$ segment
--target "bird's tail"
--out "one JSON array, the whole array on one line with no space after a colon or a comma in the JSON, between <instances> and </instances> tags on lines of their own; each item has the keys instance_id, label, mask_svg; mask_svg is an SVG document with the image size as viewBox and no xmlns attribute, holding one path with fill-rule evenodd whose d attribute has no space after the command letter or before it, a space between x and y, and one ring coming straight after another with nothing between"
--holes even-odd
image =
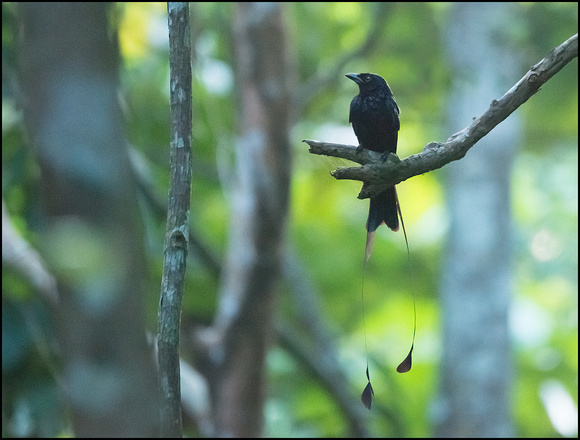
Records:
<instances>
[{"instance_id":1,"label":"bird's tail","mask_svg":"<svg viewBox=\"0 0 580 440\"><path fill-rule=\"evenodd\" d=\"M398 231L399 227L399 219L397 207L398 201L395 186L385 191L374 197L370 198L370 203L369 214L366 225L367 233L367 240L365 250L365 259L368 260L372 251L375 232L378 227L384 223L393 231Z\"/></svg>"}]
</instances>

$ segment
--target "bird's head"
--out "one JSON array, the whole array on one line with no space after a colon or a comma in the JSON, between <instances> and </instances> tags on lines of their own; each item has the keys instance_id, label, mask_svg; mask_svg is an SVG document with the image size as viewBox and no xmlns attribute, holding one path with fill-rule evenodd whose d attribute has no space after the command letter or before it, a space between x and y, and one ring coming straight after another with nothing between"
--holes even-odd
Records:
<instances>
[{"instance_id":1,"label":"bird's head","mask_svg":"<svg viewBox=\"0 0 580 440\"><path fill-rule=\"evenodd\" d=\"M359 87L360 94L367 94L377 89L381 89L382 88L387 90L389 95L393 95L385 79L380 76L376 74L370 73L360 73L358 74L350 73L345 75L348 78L354 81Z\"/></svg>"}]
</instances>

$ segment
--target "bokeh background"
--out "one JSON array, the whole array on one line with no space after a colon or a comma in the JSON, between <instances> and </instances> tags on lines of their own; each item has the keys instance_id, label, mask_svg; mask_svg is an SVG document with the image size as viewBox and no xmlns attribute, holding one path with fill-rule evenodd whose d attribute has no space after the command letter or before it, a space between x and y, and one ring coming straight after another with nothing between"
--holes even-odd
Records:
<instances>
[{"instance_id":1,"label":"bokeh background","mask_svg":"<svg viewBox=\"0 0 580 440\"><path fill-rule=\"evenodd\" d=\"M348 121L349 102L357 91L345 72L375 72L387 78L402 112L398 154L401 158L419 152L429 141L441 142L470 123L551 50L578 31L578 3L521 3L496 12L509 18L482 13L480 26L494 28L496 43L507 55L499 64L487 53L474 53L482 66L502 75L505 86L498 95L478 95L466 79L476 110L451 123L450 107L459 70L451 59L452 41L469 38L470 28L450 39L449 32L461 18L453 4L423 3L286 3L283 14L295 78L294 118L289 135L293 155L290 210L286 245L300 268L299 281L280 283L275 320L298 323L295 289L298 282L306 285L312 317L324 330L345 379L343 386L356 402L365 384L366 344L375 391L374 411L365 416L371 436L435 436L439 416L443 353L441 291L450 226L446 168L400 183L398 190L410 244L410 268L403 236L380 228L364 282L365 336L361 311L362 260L368 202L356 199L361 183L334 180L328 172L348 162L309 154L303 138L357 145ZM575 59L511 116L518 121L509 176L510 262L511 301L509 306L510 372L510 422L513 436L577 437L578 367L578 63ZM191 4L193 60L193 142L194 158L191 225L212 258L200 256L199 248L190 252L183 309L184 325L211 324L217 306L219 281L215 266L226 252L231 221L227 179L232 160L236 128L236 86L231 39L235 5L208 2ZM59 364L50 310L29 282L8 264L2 266L2 342L3 436L66 435L71 429L55 372ZM118 31L122 63L119 93L128 142L157 198L163 201L168 192L169 101L166 4L162 3L118 3L111 10L111 22ZM268 351L264 436L321 437L349 435L349 425L335 395L279 333ZM34 246L38 239L38 170L25 133L18 84L18 15L15 5L3 3L2 180L3 199L13 227ZM163 253L164 217L142 202L147 268L146 306L148 329L155 332ZM408 351L413 327L413 296L418 310L413 370L404 376L393 371ZM201 435L195 421L186 417L185 434Z\"/></svg>"}]
</instances>

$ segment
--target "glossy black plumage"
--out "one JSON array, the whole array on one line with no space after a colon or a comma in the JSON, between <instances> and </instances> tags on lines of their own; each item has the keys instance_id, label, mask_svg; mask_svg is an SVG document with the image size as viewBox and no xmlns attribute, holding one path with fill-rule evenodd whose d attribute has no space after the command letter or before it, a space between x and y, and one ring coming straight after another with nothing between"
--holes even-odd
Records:
<instances>
[{"instance_id":1,"label":"glossy black plumage","mask_svg":"<svg viewBox=\"0 0 580 440\"><path fill-rule=\"evenodd\" d=\"M381 76L370 73L361 73L359 74L347 74L346 77L354 81L359 87L359 94L352 99L350 106L349 121L352 125L359 142L359 147L386 154L396 153L399 127L399 108L387 83ZM396 188L394 187L370 199L369 214L366 227L369 233L374 232L383 222L395 232L399 229Z\"/></svg>"}]
</instances>

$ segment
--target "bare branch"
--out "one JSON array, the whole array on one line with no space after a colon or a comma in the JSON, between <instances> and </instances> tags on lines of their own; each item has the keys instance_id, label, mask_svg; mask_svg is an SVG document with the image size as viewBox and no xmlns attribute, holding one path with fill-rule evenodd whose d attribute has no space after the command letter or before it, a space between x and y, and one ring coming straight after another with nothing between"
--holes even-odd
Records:
<instances>
[{"instance_id":1,"label":"bare branch","mask_svg":"<svg viewBox=\"0 0 580 440\"><path fill-rule=\"evenodd\" d=\"M59 293L56 280L54 276L48 269L44 260L28 241L21 236L13 225L3 199L2 202L2 264L13 269L17 273L30 283L33 287L54 305L59 304Z\"/></svg>"},{"instance_id":2,"label":"bare branch","mask_svg":"<svg viewBox=\"0 0 580 440\"><path fill-rule=\"evenodd\" d=\"M383 155L371 151L358 149L353 146L309 140L304 140L310 147L309 152L316 154L344 158L359 163L361 167L338 168L330 173L337 179L347 179L364 181L363 187L358 196L361 199L376 195L385 189L417 175L438 169L451 162L463 158L470 148L538 91L540 87L562 69L565 65L578 56L578 33L547 54L545 58L531 68L524 77L498 100L493 99L488 110L482 115L474 120L468 127L453 135L444 143L431 142L424 147L422 152L400 161L396 155L391 154L385 159Z\"/></svg>"},{"instance_id":3,"label":"bare branch","mask_svg":"<svg viewBox=\"0 0 580 440\"><path fill-rule=\"evenodd\" d=\"M180 333L181 307L185 283L185 274L189 240L188 231L190 204L192 160L191 155L192 123L192 95L191 50L189 16L189 4L182 2L167 2L168 11L170 78L170 103L171 125L170 161L171 170L162 282L158 318L158 348L159 382L161 413L161 437L182 437L182 417L181 410L179 349Z\"/></svg>"}]
</instances>

